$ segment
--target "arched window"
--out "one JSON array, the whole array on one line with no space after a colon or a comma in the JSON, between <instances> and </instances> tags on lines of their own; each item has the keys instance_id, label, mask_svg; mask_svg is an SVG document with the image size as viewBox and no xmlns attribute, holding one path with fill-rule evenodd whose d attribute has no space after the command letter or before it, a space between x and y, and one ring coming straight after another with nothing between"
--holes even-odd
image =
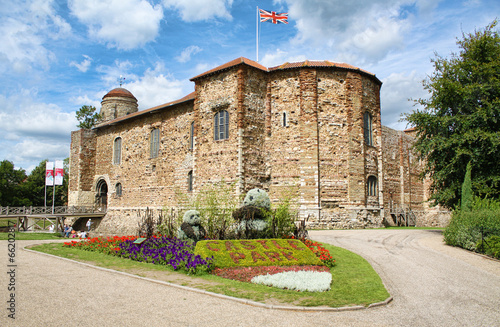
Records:
<instances>
[{"instance_id":1,"label":"arched window","mask_svg":"<svg viewBox=\"0 0 500 327\"><path fill-rule=\"evenodd\" d=\"M113 164L116 165L120 165L121 163L121 147L122 141L121 137L117 137L114 141L113 150Z\"/></svg>"},{"instance_id":2,"label":"arched window","mask_svg":"<svg viewBox=\"0 0 500 327\"><path fill-rule=\"evenodd\" d=\"M372 119L371 115L367 112L365 112L363 117L364 127L364 134L365 144L371 146L373 145L372 132Z\"/></svg>"},{"instance_id":3,"label":"arched window","mask_svg":"<svg viewBox=\"0 0 500 327\"><path fill-rule=\"evenodd\" d=\"M374 176L369 176L367 180L367 192L368 196L377 196L378 190L377 182L377 178Z\"/></svg>"},{"instance_id":4,"label":"arched window","mask_svg":"<svg viewBox=\"0 0 500 327\"><path fill-rule=\"evenodd\" d=\"M157 158L159 153L160 137L160 129L158 128L156 128L151 131L150 140L150 158Z\"/></svg>"},{"instance_id":5,"label":"arched window","mask_svg":"<svg viewBox=\"0 0 500 327\"><path fill-rule=\"evenodd\" d=\"M121 197L122 195L122 187L121 183L117 183L115 186L115 192L117 197Z\"/></svg>"},{"instance_id":6,"label":"arched window","mask_svg":"<svg viewBox=\"0 0 500 327\"><path fill-rule=\"evenodd\" d=\"M214 140L220 140L227 139L228 137L229 113L225 110L224 110L217 112L214 117Z\"/></svg>"},{"instance_id":7,"label":"arched window","mask_svg":"<svg viewBox=\"0 0 500 327\"><path fill-rule=\"evenodd\" d=\"M189 171L188 176L188 190L189 192L193 191L193 171L191 171L193 170Z\"/></svg>"}]
</instances>

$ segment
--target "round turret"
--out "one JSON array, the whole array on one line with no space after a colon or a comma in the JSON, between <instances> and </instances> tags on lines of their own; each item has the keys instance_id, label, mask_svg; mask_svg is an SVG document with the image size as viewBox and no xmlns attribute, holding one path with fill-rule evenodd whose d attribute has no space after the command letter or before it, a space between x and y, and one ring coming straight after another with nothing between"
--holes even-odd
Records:
<instances>
[{"instance_id":1,"label":"round turret","mask_svg":"<svg viewBox=\"0 0 500 327\"><path fill-rule=\"evenodd\" d=\"M116 88L108 92L103 98L101 104L101 109L100 113L102 118L102 122L109 121L138 111L138 104L137 100L132 93L124 88Z\"/></svg>"}]
</instances>

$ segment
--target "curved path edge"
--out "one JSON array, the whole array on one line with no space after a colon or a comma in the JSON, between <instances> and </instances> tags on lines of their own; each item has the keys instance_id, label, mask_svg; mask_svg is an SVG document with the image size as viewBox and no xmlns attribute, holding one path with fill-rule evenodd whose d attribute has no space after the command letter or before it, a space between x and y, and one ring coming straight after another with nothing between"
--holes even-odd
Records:
<instances>
[{"instance_id":1,"label":"curved path edge","mask_svg":"<svg viewBox=\"0 0 500 327\"><path fill-rule=\"evenodd\" d=\"M140 276L117 270L101 267L87 263L42 252L25 248L28 246L34 246L43 244L45 243L34 243L22 247L22 250L29 252L43 255L75 263L98 270L105 271L155 283L184 290L201 294L205 294L214 297L244 304L256 307L275 310L314 312L333 312L352 311L363 310L388 305L393 299L392 295L383 301L370 304L367 306L362 306L330 307L326 308L322 307L287 306L275 305L271 305L250 300L238 298L222 294L215 293L199 289L154 279Z\"/></svg>"}]
</instances>

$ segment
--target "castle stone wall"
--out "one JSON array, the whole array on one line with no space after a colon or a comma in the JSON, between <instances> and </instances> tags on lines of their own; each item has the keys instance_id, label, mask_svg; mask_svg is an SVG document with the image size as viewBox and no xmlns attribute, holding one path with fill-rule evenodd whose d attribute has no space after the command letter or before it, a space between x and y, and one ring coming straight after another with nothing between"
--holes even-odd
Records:
<instances>
[{"instance_id":1,"label":"castle stone wall","mask_svg":"<svg viewBox=\"0 0 500 327\"><path fill-rule=\"evenodd\" d=\"M103 181L108 186L107 203L108 213L99 226L99 231L107 233L130 233L136 230L139 219L137 210L182 207L182 200L222 181L236 185L235 197L239 197L254 187L265 188L274 204L286 196L297 200L300 214L311 228L367 228L391 224L393 209L399 206L411 208L418 216L417 225L442 226L447 220L444 210L430 208L426 201L429 196L427 183L419 178L423 165L412 153L413 137L382 126L380 112L380 83L374 76L358 70L312 65L305 66L294 66L289 69L264 70L256 65L239 64L208 72L195 78L195 98L120 118L101 125L93 131L77 131L72 134L70 183L70 202L76 205L95 201L98 182ZM228 138L214 141L214 116L224 110L229 113ZM150 157L151 130L160 129L159 156ZM364 131L364 113L371 115L372 144L366 144ZM113 164L113 143L118 136L122 139L120 164ZM377 179L377 193L369 195L367 185L370 175ZM191 126L194 122L194 147L190 148ZM188 190L188 174L193 175L193 190ZM117 107L121 102L108 95L105 100L116 100ZM115 192L118 183L122 190L121 196ZM114 104L103 101L103 107Z\"/></svg>"}]
</instances>

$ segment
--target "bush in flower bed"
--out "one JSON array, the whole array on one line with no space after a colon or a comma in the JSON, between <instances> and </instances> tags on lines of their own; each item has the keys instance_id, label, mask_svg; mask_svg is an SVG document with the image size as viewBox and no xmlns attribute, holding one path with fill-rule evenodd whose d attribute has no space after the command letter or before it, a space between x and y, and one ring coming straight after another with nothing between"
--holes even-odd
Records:
<instances>
[{"instance_id":1,"label":"bush in flower bed","mask_svg":"<svg viewBox=\"0 0 500 327\"><path fill-rule=\"evenodd\" d=\"M251 281L253 283L285 289L300 291L319 292L329 291L332 280L332 276L330 272L305 271L301 270L302 271L288 271L275 274L267 274L254 277Z\"/></svg>"},{"instance_id":2,"label":"bush in flower bed","mask_svg":"<svg viewBox=\"0 0 500 327\"><path fill-rule=\"evenodd\" d=\"M139 244L133 242L138 238L134 236L115 236L113 237L99 237L83 240L79 242L74 241L64 243L64 246L72 247L90 251L100 252L106 254L119 256L137 261L170 266L175 270L185 270L188 274L211 270L211 258L203 258L193 253L193 246L191 242L187 241L182 241L176 238L161 237L152 237Z\"/></svg>"}]
</instances>

